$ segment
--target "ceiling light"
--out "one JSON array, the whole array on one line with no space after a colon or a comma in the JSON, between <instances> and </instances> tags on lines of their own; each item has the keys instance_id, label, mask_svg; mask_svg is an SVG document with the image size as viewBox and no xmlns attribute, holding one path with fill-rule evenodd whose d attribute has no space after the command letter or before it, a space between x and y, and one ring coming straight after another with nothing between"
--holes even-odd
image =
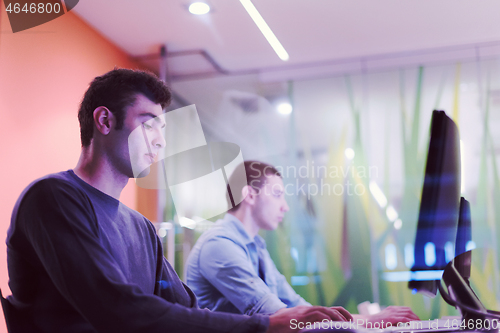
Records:
<instances>
[{"instance_id":1,"label":"ceiling light","mask_svg":"<svg viewBox=\"0 0 500 333\"><path fill-rule=\"evenodd\" d=\"M252 0L240 0L240 1L246 10L267 40L277 54L281 60L286 61L289 59L289 55L272 31L251 1Z\"/></svg>"},{"instance_id":2,"label":"ceiling light","mask_svg":"<svg viewBox=\"0 0 500 333\"><path fill-rule=\"evenodd\" d=\"M207 4L203 2L193 2L189 7L189 12L196 15L200 15L207 14L210 10L210 6Z\"/></svg>"},{"instance_id":3,"label":"ceiling light","mask_svg":"<svg viewBox=\"0 0 500 333\"><path fill-rule=\"evenodd\" d=\"M278 112L282 114L287 115L291 113L293 109L291 104L287 102L282 102L284 103L280 103L277 107Z\"/></svg>"},{"instance_id":4,"label":"ceiling light","mask_svg":"<svg viewBox=\"0 0 500 333\"><path fill-rule=\"evenodd\" d=\"M355 153L353 149L351 148L346 148L345 151L345 155L347 159L351 160L355 157Z\"/></svg>"}]
</instances>

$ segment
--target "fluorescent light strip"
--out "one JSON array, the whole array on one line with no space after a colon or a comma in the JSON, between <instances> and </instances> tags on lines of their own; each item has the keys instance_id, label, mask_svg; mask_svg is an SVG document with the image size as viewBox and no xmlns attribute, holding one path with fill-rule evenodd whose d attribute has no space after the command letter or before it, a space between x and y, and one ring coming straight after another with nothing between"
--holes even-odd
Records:
<instances>
[{"instance_id":1,"label":"fluorescent light strip","mask_svg":"<svg viewBox=\"0 0 500 333\"><path fill-rule=\"evenodd\" d=\"M252 0L240 0L240 1L246 10L260 30L271 46L277 54L281 60L286 61L289 59L289 55L272 31L251 1Z\"/></svg>"},{"instance_id":2,"label":"fluorescent light strip","mask_svg":"<svg viewBox=\"0 0 500 333\"><path fill-rule=\"evenodd\" d=\"M375 181L370 181L369 186L370 191L381 208L385 208L387 204L387 199L384 194Z\"/></svg>"},{"instance_id":3,"label":"fluorescent light strip","mask_svg":"<svg viewBox=\"0 0 500 333\"><path fill-rule=\"evenodd\" d=\"M465 192L465 172L464 167L465 163L465 152L463 142L464 141L460 140L460 145L461 163L461 194L464 194Z\"/></svg>"}]
</instances>

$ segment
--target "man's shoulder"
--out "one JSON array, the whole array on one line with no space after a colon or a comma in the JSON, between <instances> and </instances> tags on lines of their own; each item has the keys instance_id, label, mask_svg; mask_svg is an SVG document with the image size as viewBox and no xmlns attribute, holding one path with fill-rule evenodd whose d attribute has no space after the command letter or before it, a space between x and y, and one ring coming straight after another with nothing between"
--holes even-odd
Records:
<instances>
[{"instance_id":1,"label":"man's shoulder","mask_svg":"<svg viewBox=\"0 0 500 333\"><path fill-rule=\"evenodd\" d=\"M204 247L209 243L213 245L223 243L227 246L227 245L232 244L244 248L246 248L245 242L246 244L245 238L241 234L236 226L229 220L225 218L217 221L213 227L203 233L200 237L196 244L200 251Z\"/></svg>"},{"instance_id":2,"label":"man's shoulder","mask_svg":"<svg viewBox=\"0 0 500 333\"><path fill-rule=\"evenodd\" d=\"M57 198L63 198L73 200L70 198L77 198L85 201L93 205L108 207L110 206L118 207L121 212L129 214L135 218L149 221L144 215L133 209L86 183L81 179L71 170L59 172L47 175L37 179L28 185L19 197L18 204L27 197L37 197L47 195L53 195Z\"/></svg>"},{"instance_id":3,"label":"man's shoulder","mask_svg":"<svg viewBox=\"0 0 500 333\"><path fill-rule=\"evenodd\" d=\"M219 219L213 226L213 227L206 231L205 231L203 235L204 235L206 239L217 238L231 238L229 239L237 238L238 234L236 229L234 227L231 222L230 222L225 219Z\"/></svg>"},{"instance_id":4,"label":"man's shoulder","mask_svg":"<svg viewBox=\"0 0 500 333\"><path fill-rule=\"evenodd\" d=\"M24 189L19 198L20 199L26 196L27 193L34 194L43 194L48 191L53 192L61 191L65 189L77 188L76 184L72 178L71 179L70 171L62 171L62 172L50 174L37 179L33 181Z\"/></svg>"},{"instance_id":5,"label":"man's shoulder","mask_svg":"<svg viewBox=\"0 0 500 333\"><path fill-rule=\"evenodd\" d=\"M12 211L11 220L11 225L10 229L13 229L19 219L23 220L35 214L48 213L52 211L58 210L62 207L67 207L68 202L76 202L89 201L85 199L85 193L79 188L71 177L70 171L64 171L58 173L50 174L37 179L30 183L22 192L19 196ZM38 213L34 213L35 209Z\"/></svg>"},{"instance_id":6,"label":"man's shoulder","mask_svg":"<svg viewBox=\"0 0 500 333\"><path fill-rule=\"evenodd\" d=\"M238 249L248 253L244 240L239 233L236 227L226 218L219 220L209 229L200 236L190 254L187 263L187 271L188 281L201 267L200 263L203 262L205 266L214 264L213 259L228 254L233 253ZM202 258L207 256L211 258L211 260L202 260Z\"/></svg>"}]
</instances>

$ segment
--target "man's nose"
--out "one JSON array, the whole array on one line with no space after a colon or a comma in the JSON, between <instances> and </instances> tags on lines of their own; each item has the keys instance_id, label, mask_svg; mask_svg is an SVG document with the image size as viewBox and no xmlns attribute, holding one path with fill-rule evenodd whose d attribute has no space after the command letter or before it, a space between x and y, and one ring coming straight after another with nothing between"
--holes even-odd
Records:
<instances>
[{"instance_id":1,"label":"man's nose","mask_svg":"<svg viewBox=\"0 0 500 333\"><path fill-rule=\"evenodd\" d=\"M285 212L289 211L289 207L285 199L283 199L284 201L284 203L282 207L282 210Z\"/></svg>"},{"instance_id":2,"label":"man's nose","mask_svg":"<svg viewBox=\"0 0 500 333\"><path fill-rule=\"evenodd\" d=\"M166 145L166 143L162 129L156 129L154 132L154 136L151 142L152 146L153 146L157 148L164 148Z\"/></svg>"}]
</instances>

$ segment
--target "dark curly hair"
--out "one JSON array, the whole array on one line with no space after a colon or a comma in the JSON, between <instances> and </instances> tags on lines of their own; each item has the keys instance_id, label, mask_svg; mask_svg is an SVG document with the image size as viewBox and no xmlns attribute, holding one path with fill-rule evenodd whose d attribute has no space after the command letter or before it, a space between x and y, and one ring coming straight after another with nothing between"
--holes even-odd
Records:
<instances>
[{"instance_id":1,"label":"dark curly hair","mask_svg":"<svg viewBox=\"0 0 500 333\"><path fill-rule=\"evenodd\" d=\"M137 95L142 94L156 104L160 104L163 110L171 102L172 96L169 88L153 74L145 71L115 68L115 69L95 78L85 93L79 108L78 117L80 125L80 130L82 147L87 147L90 145L94 129L93 112L98 107L103 106L110 110L117 120L116 130L122 129L124 123L126 107L133 105L136 101Z\"/></svg>"}]
</instances>

